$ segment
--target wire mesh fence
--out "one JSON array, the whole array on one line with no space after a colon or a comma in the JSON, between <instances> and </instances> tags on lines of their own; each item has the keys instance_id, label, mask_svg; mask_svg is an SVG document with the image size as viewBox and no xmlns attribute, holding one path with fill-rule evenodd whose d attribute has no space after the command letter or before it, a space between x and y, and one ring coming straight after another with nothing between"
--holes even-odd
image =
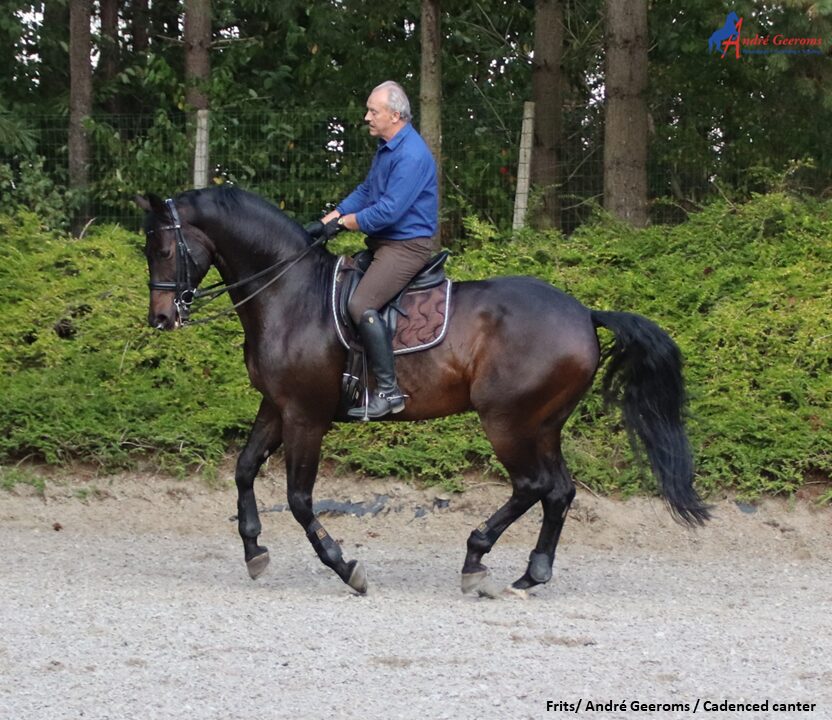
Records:
<instances>
[{"instance_id":1,"label":"wire mesh fence","mask_svg":"<svg viewBox=\"0 0 832 720\"><path fill-rule=\"evenodd\" d=\"M264 196L301 222L319 217L322 211L348 194L367 174L376 142L368 134L360 114L319 110L282 112L211 112L208 151L208 183L233 183ZM169 196L193 186L195 122L187 114L159 112L148 115L97 115L88 122L91 150L86 210L100 222L116 222L138 229L141 216L131 197L145 191ZM519 103L509 106L461 107L445 104L443 122L443 235L457 237L465 215L474 215L504 230L512 226L523 108ZM559 195L562 227L567 233L579 225L603 199L603 125L600 108L589 108L564 117L563 141L559 154ZM654 144L648 170L652 222L679 222L695 200L716 192L714 181L729 171L720 165L718 154L688 158L677 155L671 164ZM25 119L44 173L59 187L67 186L67 116L40 116ZM32 157L4 157L0 149L0 164L15 166L33 162Z\"/></svg>"},{"instance_id":2,"label":"wire mesh fence","mask_svg":"<svg viewBox=\"0 0 832 720\"><path fill-rule=\"evenodd\" d=\"M324 208L344 198L367 174L376 143L368 134L361 117L346 117L338 112L257 113L212 112L210 116L208 156L208 184L233 183L266 197L298 220L318 218ZM154 115L98 115L88 122L91 144L87 211L101 221L111 221L137 227L140 215L130 200L135 193L148 191L168 196L193 186L194 126L186 114L158 113ZM510 223L514 199L514 180L521 109L486 117L468 108L463 122L448 121L443 139L444 221L454 225L465 214L477 214L502 227ZM67 147L67 120L65 116L44 116L28 119L37 139L37 153L45 158L44 170L59 183L66 183ZM0 162L13 160L0 156Z\"/></svg>"}]
</instances>

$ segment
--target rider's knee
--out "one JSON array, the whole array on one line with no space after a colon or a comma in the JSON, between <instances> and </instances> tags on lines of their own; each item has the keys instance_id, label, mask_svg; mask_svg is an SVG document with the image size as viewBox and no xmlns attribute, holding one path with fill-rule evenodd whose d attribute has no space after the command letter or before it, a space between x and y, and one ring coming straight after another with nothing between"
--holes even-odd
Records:
<instances>
[{"instance_id":1,"label":"rider's knee","mask_svg":"<svg viewBox=\"0 0 832 720\"><path fill-rule=\"evenodd\" d=\"M355 297L350 299L348 306L348 312L355 326L359 324L363 315L369 309L364 302L356 302Z\"/></svg>"},{"instance_id":2,"label":"rider's knee","mask_svg":"<svg viewBox=\"0 0 832 720\"><path fill-rule=\"evenodd\" d=\"M358 326L364 322L381 322L381 316L378 310L372 307L368 307L362 304L356 304L354 308L351 304L348 304L348 310L352 319L356 326Z\"/></svg>"}]
</instances>

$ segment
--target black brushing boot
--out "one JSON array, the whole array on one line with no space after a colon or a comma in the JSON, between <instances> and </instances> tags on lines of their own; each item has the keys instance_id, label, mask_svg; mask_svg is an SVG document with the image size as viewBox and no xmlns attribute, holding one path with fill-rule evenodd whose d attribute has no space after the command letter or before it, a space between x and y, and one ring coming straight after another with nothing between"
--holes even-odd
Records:
<instances>
[{"instance_id":1,"label":"black brushing boot","mask_svg":"<svg viewBox=\"0 0 832 720\"><path fill-rule=\"evenodd\" d=\"M385 325L376 310L368 310L363 313L358 328L367 358L368 365L376 380L376 388L370 396L366 410L362 407L352 408L347 412L350 417L362 419L378 419L388 414L401 412L405 406L404 396L397 385L392 342Z\"/></svg>"}]
</instances>

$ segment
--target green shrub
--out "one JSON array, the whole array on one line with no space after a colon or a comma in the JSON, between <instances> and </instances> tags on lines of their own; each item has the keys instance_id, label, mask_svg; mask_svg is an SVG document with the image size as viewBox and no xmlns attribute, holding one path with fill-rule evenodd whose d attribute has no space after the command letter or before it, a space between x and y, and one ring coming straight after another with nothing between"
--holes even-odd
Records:
<instances>
[{"instance_id":1,"label":"green shrub","mask_svg":"<svg viewBox=\"0 0 832 720\"><path fill-rule=\"evenodd\" d=\"M635 230L600 216L570 237L524 230L515 238L502 237L484 223L469 223L478 240L450 260L449 273L458 280L504 274L531 274L549 280L595 308L638 312L654 320L676 339L686 358L686 376L691 399L690 434L697 458L699 485L707 491L730 487L744 496L794 492L808 476L828 478L832 469L832 337L830 267L832 263L832 204L808 202L781 194L756 197L744 206L714 203L682 225ZM249 386L242 362L242 333L235 319L168 334L146 329L146 273L139 237L115 226L93 229L82 241L43 232L34 216L23 213L0 219L0 295L4 320L0 357L3 384L0 411L0 460L7 462L30 455L54 464L78 458L113 469L148 457L165 469L181 473L195 466L213 467L232 445L243 442L260 398ZM376 475L399 475L456 488L466 470L499 470L474 414L423 423L337 426L325 439L324 457L355 470ZM566 429L565 451L575 478L600 491L629 493L652 489L651 481L633 460L618 415L603 409L597 386L582 402Z\"/></svg>"},{"instance_id":2,"label":"green shrub","mask_svg":"<svg viewBox=\"0 0 832 720\"><path fill-rule=\"evenodd\" d=\"M7 163L0 163L0 207L5 214L18 209L27 209L36 214L45 228L69 228L70 207L74 201L72 193L59 187L44 168L45 159L39 155L19 159L14 168Z\"/></svg>"},{"instance_id":3,"label":"green shrub","mask_svg":"<svg viewBox=\"0 0 832 720\"><path fill-rule=\"evenodd\" d=\"M53 464L76 458L110 467L126 466L136 457L152 454L163 468L180 471L195 464L216 463L231 441L243 434L258 405L240 366L242 334L234 320L205 327L198 332L158 333L146 328L147 295L145 266L139 237L114 226L99 228L81 240L41 232L33 215L22 213L13 219L0 219L0 277L5 322L0 350L0 370L4 376L0 422L0 457L35 456Z\"/></svg>"}]
</instances>

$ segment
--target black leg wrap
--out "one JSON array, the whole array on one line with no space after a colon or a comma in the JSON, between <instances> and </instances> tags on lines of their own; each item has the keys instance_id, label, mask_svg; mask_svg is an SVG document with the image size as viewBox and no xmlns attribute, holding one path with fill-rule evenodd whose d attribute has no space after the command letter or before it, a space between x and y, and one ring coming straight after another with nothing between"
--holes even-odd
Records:
<instances>
[{"instance_id":1,"label":"black leg wrap","mask_svg":"<svg viewBox=\"0 0 832 720\"><path fill-rule=\"evenodd\" d=\"M307 536L312 545L322 562L329 567L334 569L338 564L342 562L343 558L341 549L319 522L316 520L311 523L307 532Z\"/></svg>"},{"instance_id":2,"label":"black leg wrap","mask_svg":"<svg viewBox=\"0 0 832 720\"><path fill-rule=\"evenodd\" d=\"M483 554L488 553L499 538L499 534L489 531L487 525L483 524L471 532L467 544L468 553Z\"/></svg>"},{"instance_id":3,"label":"black leg wrap","mask_svg":"<svg viewBox=\"0 0 832 720\"><path fill-rule=\"evenodd\" d=\"M249 511L247 507L242 503L238 503L238 530L242 538L257 538L261 533L262 529L257 512L256 507L251 508L254 511Z\"/></svg>"},{"instance_id":4,"label":"black leg wrap","mask_svg":"<svg viewBox=\"0 0 832 720\"><path fill-rule=\"evenodd\" d=\"M547 583L552 577L552 570L553 560L545 553L531 551L527 573L532 580L539 584Z\"/></svg>"}]
</instances>

